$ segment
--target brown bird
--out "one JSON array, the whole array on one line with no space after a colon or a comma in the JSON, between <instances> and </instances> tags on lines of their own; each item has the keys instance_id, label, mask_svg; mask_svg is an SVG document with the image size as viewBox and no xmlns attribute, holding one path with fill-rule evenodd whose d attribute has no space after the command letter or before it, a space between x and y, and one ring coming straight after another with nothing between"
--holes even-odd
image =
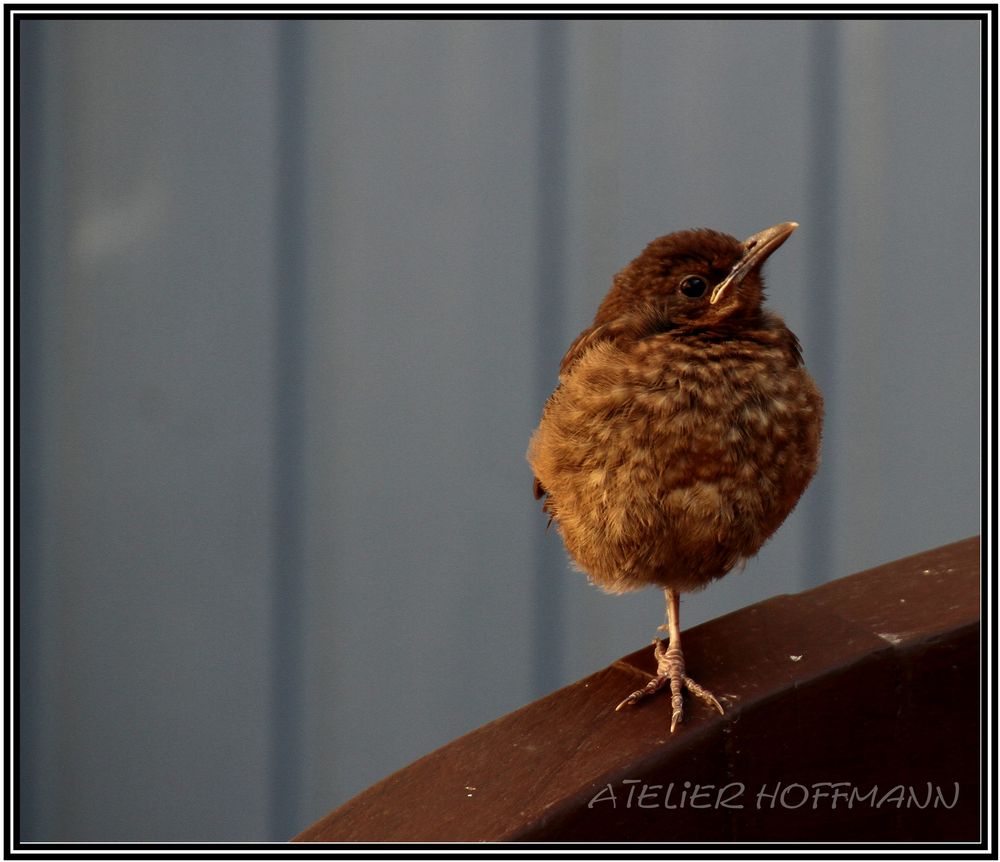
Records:
<instances>
[{"instance_id":1,"label":"brown bird","mask_svg":"<svg viewBox=\"0 0 1000 862\"><path fill-rule=\"evenodd\" d=\"M632 704L670 684L673 731L682 719L684 687L723 713L716 698L686 675L680 637L679 593L700 589L758 551L792 510L818 467L823 405L819 390L803 366L799 341L778 316L763 308L762 264L798 227L789 221L740 240L706 228L660 236L616 276L591 325L575 339L561 361L558 386L547 402L528 449L536 499L545 496L544 506L574 562L596 585L613 594L655 585L665 590L669 647L654 639L658 676L617 706Z\"/></svg>"}]
</instances>

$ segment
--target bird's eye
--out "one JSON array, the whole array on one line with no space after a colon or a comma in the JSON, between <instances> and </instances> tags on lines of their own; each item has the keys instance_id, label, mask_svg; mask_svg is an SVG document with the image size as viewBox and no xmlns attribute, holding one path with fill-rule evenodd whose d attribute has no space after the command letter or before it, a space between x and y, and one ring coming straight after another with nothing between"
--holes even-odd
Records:
<instances>
[{"instance_id":1,"label":"bird's eye","mask_svg":"<svg viewBox=\"0 0 1000 862\"><path fill-rule=\"evenodd\" d=\"M680 288L682 293L687 296L693 298L701 297L708 288L708 284L706 280L699 276L692 275L684 278L681 283Z\"/></svg>"}]
</instances>

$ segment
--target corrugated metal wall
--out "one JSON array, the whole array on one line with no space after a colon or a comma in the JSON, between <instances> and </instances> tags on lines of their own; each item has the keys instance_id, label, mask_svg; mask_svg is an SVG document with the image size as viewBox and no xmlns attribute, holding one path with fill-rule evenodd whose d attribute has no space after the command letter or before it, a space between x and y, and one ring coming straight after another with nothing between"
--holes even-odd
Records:
<instances>
[{"instance_id":1,"label":"corrugated metal wall","mask_svg":"<svg viewBox=\"0 0 1000 862\"><path fill-rule=\"evenodd\" d=\"M283 840L370 783L445 741L643 645L662 618L658 593L604 597L571 570L532 498L524 451L565 345L588 322L613 273L659 233L706 224L741 236L788 218L803 226L768 265L771 301L803 340L807 361L828 397L823 470L797 510L756 561L683 605L684 624L978 532L980 28L974 20L340 21L131 21L21 22L21 338L22 838L30 840Z\"/></svg>"}]
</instances>

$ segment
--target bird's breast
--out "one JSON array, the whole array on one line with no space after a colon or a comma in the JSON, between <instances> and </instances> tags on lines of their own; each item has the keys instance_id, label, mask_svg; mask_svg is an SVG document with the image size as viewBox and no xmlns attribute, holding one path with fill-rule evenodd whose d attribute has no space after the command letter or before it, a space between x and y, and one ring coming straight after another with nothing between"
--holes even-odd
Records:
<instances>
[{"instance_id":1,"label":"bird's breast","mask_svg":"<svg viewBox=\"0 0 1000 862\"><path fill-rule=\"evenodd\" d=\"M651 584L691 589L725 573L742 557L751 556L789 513L814 472L818 453L822 400L809 375L783 345L754 342L688 343L664 332L626 344L602 343L594 346L572 366L549 401L529 450L529 462L550 497L550 507L571 556L600 585L615 592Z\"/></svg>"}]
</instances>

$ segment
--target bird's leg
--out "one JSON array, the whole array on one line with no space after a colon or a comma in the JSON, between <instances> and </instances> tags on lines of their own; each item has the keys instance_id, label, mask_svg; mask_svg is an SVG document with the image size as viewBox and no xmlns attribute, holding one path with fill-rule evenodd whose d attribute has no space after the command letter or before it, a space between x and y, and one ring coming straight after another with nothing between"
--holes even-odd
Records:
<instances>
[{"instance_id":1,"label":"bird's leg","mask_svg":"<svg viewBox=\"0 0 1000 862\"><path fill-rule=\"evenodd\" d=\"M667 627L669 635L669 646L664 646L664 640L658 637L654 641L654 654L657 660L657 675L647 685L631 694L617 706L615 710L620 710L623 706L634 704L644 697L653 694L668 683L671 691L672 718L671 733L683 717L683 691L684 687L724 715L724 710L715 697L685 674L685 666L680 637L679 614L679 592L669 588L665 590L667 609Z\"/></svg>"}]
</instances>

